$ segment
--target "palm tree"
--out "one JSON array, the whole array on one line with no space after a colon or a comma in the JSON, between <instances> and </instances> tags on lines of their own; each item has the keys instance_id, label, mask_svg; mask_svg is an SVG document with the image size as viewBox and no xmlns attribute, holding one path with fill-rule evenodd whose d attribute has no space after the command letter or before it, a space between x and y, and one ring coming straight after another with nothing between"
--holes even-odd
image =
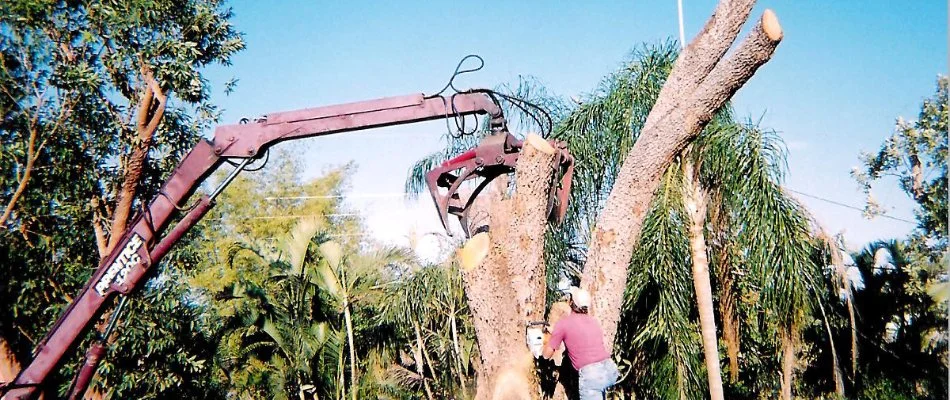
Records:
<instances>
[{"instance_id":1,"label":"palm tree","mask_svg":"<svg viewBox=\"0 0 950 400\"><path fill-rule=\"evenodd\" d=\"M854 383L855 393L862 397L871 397L874 392L880 393L886 383L890 397L942 398L946 396L947 380L946 353L946 305L938 303L927 293L928 284L938 281L944 267L932 262L922 253L917 253L911 245L898 241L873 242L853 255L855 274L860 276L863 285L851 294L857 315L856 328L859 351L864 362L859 365Z\"/></svg>"},{"instance_id":2,"label":"palm tree","mask_svg":"<svg viewBox=\"0 0 950 400\"><path fill-rule=\"evenodd\" d=\"M809 283L821 275L811 257L814 247L805 211L781 190L785 155L778 136L751 123L735 123L727 105L691 148L679 157L665 175L648 214L632 262L618 344L631 373L625 386L658 397L691 397L700 394L702 362L695 356L703 349L710 397L723 399L714 308L717 292L733 384L739 379L739 345L743 318L758 318L758 314L773 307L777 310L767 321L773 337L782 338L770 344L782 354L784 387L790 391L796 339L803 316L810 313ZM577 163L566 223L549 231L546 245L549 280L560 275L573 277L583 263L591 233L625 156L629 152L678 54L674 43L639 48L628 63L601 83L599 89L571 107L560 107L552 137L567 141ZM761 302L742 304L741 298L761 294ZM407 188L418 188L419 163ZM565 104L543 92L542 103ZM713 265L718 286L714 291L709 265ZM756 321L749 321L755 335L761 336Z\"/></svg>"},{"instance_id":3,"label":"palm tree","mask_svg":"<svg viewBox=\"0 0 950 400\"><path fill-rule=\"evenodd\" d=\"M382 307L381 318L402 328L409 348L413 355L416 372L428 398L443 398L455 395L468 396L475 393L469 390L474 371L473 362L478 357L475 349L474 335L464 294L460 270L452 260L442 265L430 265L408 271L386 287L387 301ZM430 379L435 385L430 386Z\"/></svg>"},{"instance_id":4,"label":"palm tree","mask_svg":"<svg viewBox=\"0 0 950 400\"><path fill-rule=\"evenodd\" d=\"M686 376L694 370L689 359L692 335L674 335L671 326L687 326L687 319L672 314L690 312L680 305L689 291L683 284L672 284L683 278L681 266L688 265L693 279L693 293L698 308L710 395L714 398L723 398L708 257L712 251L720 286L720 306L733 383L738 377L739 320L735 302L737 279L744 272L760 272L752 276L759 282L769 277L768 271L798 269L814 280L814 266L807 263L812 242L802 209L789 200L780 190L784 160L780 139L773 132L765 131L750 123L735 123L727 106L693 145L672 167L682 171L667 171L647 221L634 260L635 267L641 259L642 267L633 269L627 299L635 303L638 293L650 293L651 281L671 297L659 296L657 310L665 313L647 318L644 322L660 321L674 325L654 329L638 326L639 337L632 340L647 342L646 331L661 334L675 361L677 379L659 379L664 382L679 382L679 394L691 393ZM558 136L568 141L577 160L577 169L568 228L586 244L592 226L612 185L617 169L634 140L627 132L638 132L676 56L676 49L670 45L651 48L636 55L634 61L606 80L601 89L568 116L556 132ZM777 287L786 298L801 299L807 291L806 285L794 284ZM765 257L769 254L795 255L797 261ZM739 256L747 254L758 255L758 264ZM794 302L800 314L807 302ZM788 225L768 224L769 221L789 221ZM774 234L781 227L788 235ZM741 264L751 271L736 270ZM769 296L777 302L781 296Z\"/></svg>"},{"instance_id":5,"label":"palm tree","mask_svg":"<svg viewBox=\"0 0 950 400\"><path fill-rule=\"evenodd\" d=\"M327 306L343 318L349 357L349 391L351 398L355 400L359 394L357 369L359 364L356 340L358 326L354 321L355 317L361 318L358 322L370 325L371 315L354 315L361 303L372 305L385 303L381 287L384 282L385 271L394 269L403 269L399 265L413 262L407 250L399 248L382 248L360 252L355 249L346 249L337 242L329 241L319 245L320 262L315 267L315 282L319 289L321 297Z\"/></svg>"},{"instance_id":6,"label":"palm tree","mask_svg":"<svg viewBox=\"0 0 950 400\"><path fill-rule=\"evenodd\" d=\"M718 188L716 215L725 217L726 226L718 235L721 247L735 246L736 250L724 252L721 258L727 265L741 265L744 269L720 272L720 277L732 272L733 278L723 280L724 284L739 285L740 290L726 289L741 297L747 294L742 288L758 287L761 295L761 310L770 311L768 321L777 328L782 350L782 396L789 399L796 346L804 318L811 313L815 301L811 288L816 287L821 278L820 268L812 256L817 247L809 222L810 218L806 210L782 189L785 155L781 142L774 132L759 129L748 123L720 131L708 137L709 143L703 147L709 151L704 158L709 165L707 186ZM735 304L725 303L721 308L728 309ZM731 311L723 314L736 315Z\"/></svg>"},{"instance_id":7,"label":"palm tree","mask_svg":"<svg viewBox=\"0 0 950 400\"><path fill-rule=\"evenodd\" d=\"M275 247L257 247L244 243L234 243L229 250L229 264L240 269L254 269L265 272L266 278L260 281L250 276L240 279L216 297L233 303L234 314L226 324L223 354L234 371L241 371L243 364L249 372L237 372L244 378L244 388L269 397L284 398L290 393L296 393L302 399L324 375L313 370L314 365L327 365L314 360L329 360L341 347L340 335L330 321L322 320L314 314L313 304L319 294L317 275L307 258L307 251L322 225L315 217L301 220L289 235ZM266 387L266 392L261 394L260 382Z\"/></svg>"}]
</instances>

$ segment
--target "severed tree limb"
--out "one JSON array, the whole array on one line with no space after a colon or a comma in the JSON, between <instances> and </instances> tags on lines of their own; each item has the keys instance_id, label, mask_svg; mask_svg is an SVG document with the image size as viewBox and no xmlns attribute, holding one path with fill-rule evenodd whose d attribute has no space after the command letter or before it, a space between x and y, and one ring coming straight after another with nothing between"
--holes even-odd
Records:
<instances>
[{"instance_id":1,"label":"severed tree limb","mask_svg":"<svg viewBox=\"0 0 950 400\"><path fill-rule=\"evenodd\" d=\"M756 0L724 0L719 3L710 18L699 33L686 47L676 61L643 128L666 117L685 100L681 94L693 92L702 80L706 77L735 41L743 24L746 22Z\"/></svg>"},{"instance_id":2,"label":"severed tree limb","mask_svg":"<svg viewBox=\"0 0 950 400\"><path fill-rule=\"evenodd\" d=\"M719 63L712 69L693 94L691 102L703 106L698 109L691 107L694 117L703 122L708 122L712 115L743 85L748 81L755 72L771 58L783 36L777 17L773 11L766 9L760 20L747 37L728 58ZM695 127L691 125L687 129Z\"/></svg>"},{"instance_id":3,"label":"severed tree limb","mask_svg":"<svg viewBox=\"0 0 950 400\"><path fill-rule=\"evenodd\" d=\"M761 19L748 36L729 57L723 60L712 60L715 66L702 78L692 93L678 91L668 81L657 104L662 106L652 110L642 131L623 164L594 231L582 278L582 285L594 294L592 312L600 321L604 329L605 343L613 343L619 320L628 267L655 190L659 187L661 176L676 155L699 134L715 113L744 83L748 81L759 67L769 60L782 38L781 28L773 12L767 9ZM677 63L670 76L697 74L702 75L710 60L692 63L698 71L689 71L690 62ZM736 21L748 13L728 12L729 26L743 21ZM723 1L717 9L717 16L723 7L741 5L750 6L744 2ZM694 48L691 44L680 57L694 57L690 53ZM697 43L708 39L702 34L693 41ZM720 30L710 29L702 33L712 35ZM703 57L716 57L716 52L709 52ZM665 107L671 107L667 115L662 115ZM672 96L687 99L678 102Z\"/></svg>"}]
</instances>

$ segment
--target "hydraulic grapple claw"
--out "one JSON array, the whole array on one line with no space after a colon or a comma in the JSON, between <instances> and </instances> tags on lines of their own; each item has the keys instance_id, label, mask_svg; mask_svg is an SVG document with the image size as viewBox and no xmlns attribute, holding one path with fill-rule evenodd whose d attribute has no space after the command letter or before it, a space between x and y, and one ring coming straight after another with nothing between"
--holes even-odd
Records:
<instances>
[{"instance_id":1,"label":"hydraulic grapple claw","mask_svg":"<svg viewBox=\"0 0 950 400\"><path fill-rule=\"evenodd\" d=\"M501 175L514 173L523 143L508 132L503 131L485 137L476 148L467 151L454 158L446 161L426 174L426 182L438 212L441 223L451 236L448 220L450 214L459 217L465 237L469 237L468 212L480 192L494 179ZM563 218L566 210L573 172L573 158L568 151L565 143L558 141L551 141L558 150L557 173L560 178L550 192L547 212L550 220L560 222ZM457 191L464 182L479 177L484 179L476 185L468 199L462 199Z\"/></svg>"}]
</instances>

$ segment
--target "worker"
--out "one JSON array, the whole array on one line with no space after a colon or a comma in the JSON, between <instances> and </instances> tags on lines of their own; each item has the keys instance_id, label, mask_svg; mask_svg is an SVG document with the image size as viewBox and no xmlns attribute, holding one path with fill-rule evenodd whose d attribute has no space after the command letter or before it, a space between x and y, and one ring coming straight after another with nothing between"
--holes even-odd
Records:
<instances>
[{"instance_id":1,"label":"worker","mask_svg":"<svg viewBox=\"0 0 950 400\"><path fill-rule=\"evenodd\" d=\"M596 318L588 314L591 304L591 296L586 290L572 286L569 292L571 313L561 318L555 325L543 350L543 357L550 360L563 342L572 364L578 372L578 382L579 396L581 400L601 399L605 398L606 390L615 384L619 376L618 368L611 358L610 354L604 345L602 328Z\"/></svg>"}]
</instances>

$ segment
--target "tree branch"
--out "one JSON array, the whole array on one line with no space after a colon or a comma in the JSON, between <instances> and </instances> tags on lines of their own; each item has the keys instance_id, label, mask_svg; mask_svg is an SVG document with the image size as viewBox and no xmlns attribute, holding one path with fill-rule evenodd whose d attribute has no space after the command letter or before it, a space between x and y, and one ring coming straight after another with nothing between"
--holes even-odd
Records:
<instances>
[{"instance_id":1,"label":"tree branch","mask_svg":"<svg viewBox=\"0 0 950 400\"><path fill-rule=\"evenodd\" d=\"M100 208L100 201L99 197L94 197L91 202L93 209L93 219L92 224L95 236L98 252L101 258L106 258L108 247L108 242L107 235L103 227L104 223Z\"/></svg>"},{"instance_id":2,"label":"tree branch","mask_svg":"<svg viewBox=\"0 0 950 400\"><path fill-rule=\"evenodd\" d=\"M724 0L719 3L710 18L699 33L684 49L676 61L648 117L645 127L665 117L682 102L686 100L682 95L686 93L692 93L703 79L716 65L736 39L741 27L747 20L756 0Z\"/></svg>"},{"instance_id":3,"label":"tree branch","mask_svg":"<svg viewBox=\"0 0 950 400\"><path fill-rule=\"evenodd\" d=\"M166 106L167 97L154 77L150 68L143 63L141 70L145 84L142 95L137 122L137 131L136 142L131 153L124 166L124 178L118 193L118 201L113 213L113 220L107 252L112 249L125 232L130 217L132 205L147 161L152 139L162 119Z\"/></svg>"},{"instance_id":4,"label":"tree branch","mask_svg":"<svg viewBox=\"0 0 950 400\"><path fill-rule=\"evenodd\" d=\"M729 58L720 61L718 51L696 52L692 56L705 57L702 61L677 63L680 68L676 74L696 75L695 79L677 78L666 83L637 140L623 164L595 228L583 273L582 282L594 295L592 312L599 318L604 329L606 343L613 343L621 308L629 263L640 234L641 227L662 175L677 154L698 135L719 108L770 58L782 37L781 29L773 12L767 9L760 22ZM741 25L743 17L749 14L728 8L722 17L729 21L724 26ZM681 88L690 86L692 81L700 82L692 92L683 92ZM717 19L721 10L717 7L717 14L711 18ZM706 40L701 34L696 40ZM690 65L698 71L686 69ZM723 2L730 5L737 6L732 2ZM690 56L688 50L683 56Z\"/></svg>"},{"instance_id":5,"label":"tree branch","mask_svg":"<svg viewBox=\"0 0 950 400\"><path fill-rule=\"evenodd\" d=\"M31 176L39 152L37 149L36 144L39 134L39 116L40 112L37 108L30 120L30 133L28 139L26 161L22 174L19 178L17 188L11 197L6 206L2 215L0 215L0 226L5 226L18 200L24 193Z\"/></svg>"}]
</instances>

